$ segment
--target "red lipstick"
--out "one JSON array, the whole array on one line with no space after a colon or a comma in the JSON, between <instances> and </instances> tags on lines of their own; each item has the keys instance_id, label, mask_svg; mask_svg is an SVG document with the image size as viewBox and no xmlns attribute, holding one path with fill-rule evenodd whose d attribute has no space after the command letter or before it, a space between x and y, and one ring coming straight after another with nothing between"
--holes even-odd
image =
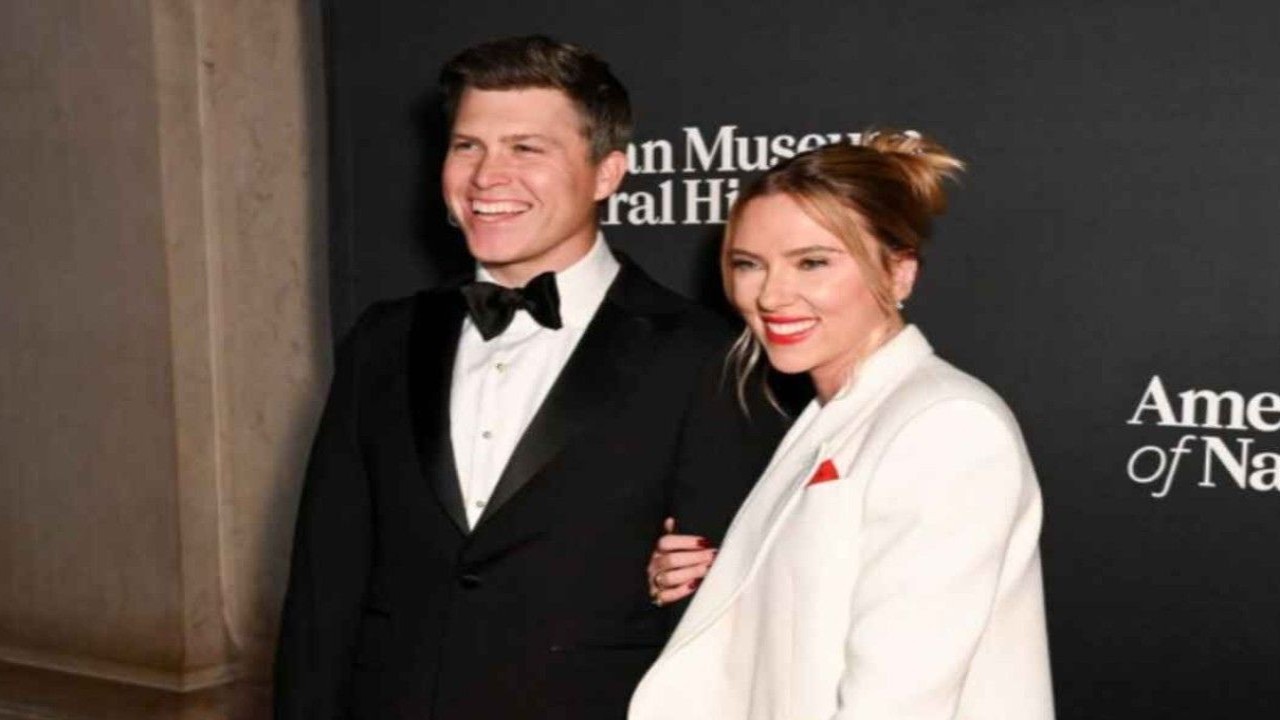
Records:
<instances>
[{"instance_id":1,"label":"red lipstick","mask_svg":"<svg viewBox=\"0 0 1280 720\"><path fill-rule=\"evenodd\" d=\"M787 345L799 343L808 337L817 326L816 318L808 317L774 316L761 316L764 326L766 340L771 344L780 345ZM770 324L784 324L809 322L813 323L798 332L783 333L777 332L770 328Z\"/></svg>"}]
</instances>

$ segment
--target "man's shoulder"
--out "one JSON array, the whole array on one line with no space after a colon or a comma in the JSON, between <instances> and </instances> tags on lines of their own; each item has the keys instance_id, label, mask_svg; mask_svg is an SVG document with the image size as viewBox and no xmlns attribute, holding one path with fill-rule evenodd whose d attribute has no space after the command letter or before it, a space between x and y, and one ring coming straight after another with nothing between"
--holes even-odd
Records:
<instances>
[{"instance_id":1,"label":"man's shoulder","mask_svg":"<svg viewBox=\"0 0 1280 720\"><path fill-rule=\"evenodd\" d=\"M416 319L430 320L432 314L453 314L455 304L460 307L461 302L456 286L446 285L422 290L410 295L376 301L366 307L359 315L346 335L349 343L358 338L362 341L376 346L382 342L402 338L408 335Z\"/></svg>"},{"instance_id":2,"label":"man's shoulder","mask_svg":"<svg viewBox=\"0 0 1280 720\"><path fill-rule=\"evenodd\" d=\"M622 268L609 294L609 300L636 314L646 316L661 330L697 344L720 347L730 341L734 333L734 325L727 317L666 287L628 258L621 256Z\"/></svg>"}]
</instances>

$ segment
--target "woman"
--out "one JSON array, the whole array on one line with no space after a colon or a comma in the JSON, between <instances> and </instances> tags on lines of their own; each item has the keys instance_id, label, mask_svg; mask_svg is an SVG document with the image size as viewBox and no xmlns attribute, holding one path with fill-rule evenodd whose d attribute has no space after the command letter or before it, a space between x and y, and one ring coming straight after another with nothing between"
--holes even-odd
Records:
<instances>
[{"instance_id":1,"label":"woman","mask_svg":"<svg viewBox=\"0 0 1280 720\"><path fill-rule=\"evenodd\" d=\"M1038 486L1015 419L994 391L935 356L920 330L904 323L900 310L912 289L932 220L946 205L941 183L963 166L941 147L915 133L871 133L860 146L832 145L796 157L772 169L739 199L728 226L721 259L726 291L748 326L734 353L740 392L762 350L776 371L809 374L818 396L799 416L735 519L704 583L697 587L714 550L699 550L699 538L667 534L660 542L649 571L655 602L671 602L698 590L674 634L631 698L632 720L930 719L1039 720L1053 717L1037 539L1042 521Z\"/></svg>"}]
</instances>

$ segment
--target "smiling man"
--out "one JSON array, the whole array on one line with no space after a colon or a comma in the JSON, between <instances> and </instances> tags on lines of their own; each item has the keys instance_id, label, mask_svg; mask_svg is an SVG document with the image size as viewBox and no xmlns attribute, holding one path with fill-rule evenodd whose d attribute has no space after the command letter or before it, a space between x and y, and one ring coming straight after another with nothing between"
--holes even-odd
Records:
<instances>
[{"instance_id":1,"label":"smiling man","mask_svg":"<svg viewBox=\"0 0 1280 720\"><path fill-rule=\"evenodd\" d=\"M782 424L765 408L746 416L720 379L731 330L724 321L655 283L635 264L609 248L598 228L597 205L616 190L624 176L631 115L627 93L602 60L583 49L541 37L503 39L467 49L445 65L440 81L452 132L442 174L445 199L477 263L474 281L371 307L340 346L333 385L313 449L303 492L277 661L276 716L293 719L341 718L447 720L501 718L622 719L632 689L663 644L679 609L653 605L648 594L644 569L665 517L676 517L680 531L718 540L779 438Z\"/></svg>"},{"instance_id":2,"label":"smiling man","mask_svg":"<svg viewBox=\"0 0 1280 720\"><path fill-rule=\"evenodd\" d=\"M593 148L583 134L583 121L569 96L559 89L532 87L512 89L467 89L458 100L442 178L447 205L466 235L468 248L480 265L502 285L522 287L538 272L566 270L588 254L596 241L596 203L610 196L619 185L627 167L624 153L610 147ZM622 138L605 138L610 146Z\"/></svg>"}]
</instances>

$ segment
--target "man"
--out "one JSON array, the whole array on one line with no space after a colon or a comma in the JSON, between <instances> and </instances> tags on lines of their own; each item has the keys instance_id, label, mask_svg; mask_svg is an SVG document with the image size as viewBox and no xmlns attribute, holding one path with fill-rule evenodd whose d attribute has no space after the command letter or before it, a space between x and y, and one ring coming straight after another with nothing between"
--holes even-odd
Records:
<instances>
[{"instance_id":1,"label":"man","mask_svg":"<svg viewBox=\"0 0 1280 720\"><path fill-rule=\"evenodd\" d=\"M452 130L442 176L445 199L478 264L476 282L433 290L370 308L339 348L334 382L311 456L300 511L277 663L276 717L465 720L525 718L623 718L630 693L667 638L675 610L650 603L644 568L665 516L677 516L681 531L718 539L771 452L782 427L763 410L748 418L718 381L729 334L722 321L657 284L603 242L597 227L596 205L616 190L625 174L631 111L625 90L599 58L575 46L529 36L468 48L445 66L441 82Z\"/></svg>"}]
</instances>

